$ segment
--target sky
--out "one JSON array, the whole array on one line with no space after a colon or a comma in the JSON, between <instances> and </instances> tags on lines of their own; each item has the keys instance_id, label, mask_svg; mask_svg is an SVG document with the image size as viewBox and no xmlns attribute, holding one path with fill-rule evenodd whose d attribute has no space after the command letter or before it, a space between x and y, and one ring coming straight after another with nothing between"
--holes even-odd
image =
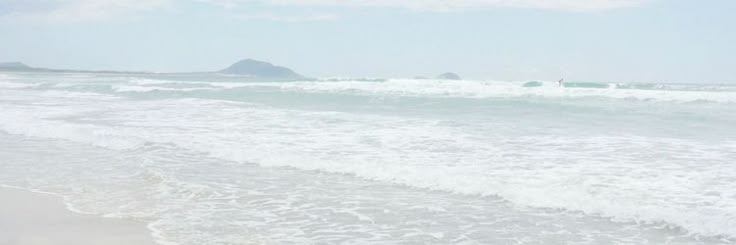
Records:
<instances>
[{"instance_id":1,"label":"sky","mask_svg":"<svg viewBox=\"0 0 736 245\"><path fill-rule=\"evenodd\" d=\"M302 74L314 77L432 77L445 72L456 72L465 78L496 80L555 80L563 77L568 80L622 82L697 82L736 83L736 1L730 0L415 0L0 0L0 62L21 61L31 66L70 69L153 71L164 72L207 71L219 70L241 59L251 58L289 67Z\"/></svg>"}]
</instances>

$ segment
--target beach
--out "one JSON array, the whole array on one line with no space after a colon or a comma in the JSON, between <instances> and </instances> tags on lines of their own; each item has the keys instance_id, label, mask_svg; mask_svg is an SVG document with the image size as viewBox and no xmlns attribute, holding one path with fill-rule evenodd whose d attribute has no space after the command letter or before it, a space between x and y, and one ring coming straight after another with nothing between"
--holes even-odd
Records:
<instances>
[{"instance_id":1,"label":"beach","mask_svg":"<svg viewBox=\"0 0 736 245\"><path fill-rule=\"evenodd\" d=\"M0 245L235 245L388 244L597 245L601 244L736 245L736 62L735 1L601 0L301 0L0 0Z\"/></svg>"},{"instance_id":2,"label":"beach","mask_svg":"<svg viewBox=\"0 0 736 245\"><path fill-rule=\"evenodd\" d=\"M74 213L66 209L60 197L48 194L37 193L13 188L0 188L0 244L5 245L95 245L103 244L108 245L142 245L155 244L144 223L135 221Z\"/></svg>"}]
</instances>

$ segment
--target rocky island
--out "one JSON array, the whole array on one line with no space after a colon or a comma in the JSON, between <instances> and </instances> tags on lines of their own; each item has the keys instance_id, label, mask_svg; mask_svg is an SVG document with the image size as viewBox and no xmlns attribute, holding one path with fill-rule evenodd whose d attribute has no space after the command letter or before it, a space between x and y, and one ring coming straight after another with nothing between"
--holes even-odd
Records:
<instances>
[{"instance_id":1,"label":"rocky island","mask_svg":"<svg viewBox=\"0 0 736 245\"><path fill-rule=\"evenodd\" d=\"M288 68L280 66L276 66L270 63L251 59L244 59L233 64L227 68L224 69L217 72L223 74L247 76L257 78L288 80L304 79L305 77Z\"/></svg>"},{"instance_id":2,"label":"rocky island","mask_svg":"<svg viewBox=\"0 0 736 245\"><path fill-rule=\"evenodd\" d=\"M436 79L449 80L462 80L460 76L456 74L451 72L446 72L448 73L444 73L436 77Z\"/></svg>"}]
</instances>

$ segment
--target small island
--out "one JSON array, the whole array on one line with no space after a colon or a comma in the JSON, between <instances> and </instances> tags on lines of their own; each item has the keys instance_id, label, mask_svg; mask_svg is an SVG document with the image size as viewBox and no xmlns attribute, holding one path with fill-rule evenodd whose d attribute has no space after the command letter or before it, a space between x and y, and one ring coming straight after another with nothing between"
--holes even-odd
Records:
<instances>
[{"instance_id":1,"label":"small island","mask_svg":"<svg viewBox=\"0 0 736 245\"><path fill-rule=\"evenodd\" d=\"M444 73L436 77L436 79L447 80L462 80L460 76L457 74L450 72L446 72L448 73Z\"/></svg>"},{"instance_id":2,"label":"small island","mask_svg":"<svg viewBox=\"0 0 736 245\"><path fill-rule=\"evenodd\" d=\"M305 77L288 68L280 66L276 66L270 63L251 59L245 59L240 61L239 61L224 69L217 72L223 74L247 76L257 78L288 80L305 79Z\"/></svg>"}]
</instances>

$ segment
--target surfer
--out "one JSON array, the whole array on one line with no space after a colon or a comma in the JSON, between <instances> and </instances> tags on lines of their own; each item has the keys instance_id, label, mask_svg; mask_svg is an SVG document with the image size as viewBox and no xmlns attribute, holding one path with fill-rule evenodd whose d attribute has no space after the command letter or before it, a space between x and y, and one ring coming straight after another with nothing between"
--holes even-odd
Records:
<instances>
[{"instance_id":1,"label":"surfer","mask_svg":"<svg viewBox=\"0 0 736 245\"><path fill-rule=\"evenodd\" d=\"M559 87L563 87L564 82L564 78L560 78L562 79L558 80L558 85Z\"/></svg>"}]
</instances>

